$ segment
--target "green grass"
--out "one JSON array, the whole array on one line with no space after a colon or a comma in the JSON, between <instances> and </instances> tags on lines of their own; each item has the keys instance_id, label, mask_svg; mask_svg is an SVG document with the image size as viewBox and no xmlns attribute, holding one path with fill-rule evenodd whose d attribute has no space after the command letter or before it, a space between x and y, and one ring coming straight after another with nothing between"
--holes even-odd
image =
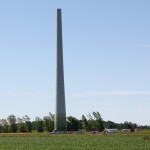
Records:
<instances>
[{"instance_id":1,"label":"green grass","mask_svg":"<svg viewBox=\"0 0 150 150\"><path fill-rule=\"evenodd\" d=\"M75 134L65 135L51 135L47 133L43 133L39 134L40 133L24 134L0 134L0 150L150 150L150 140L144 140L143 136L150 136L150 132L140 132L136 133L130 133L126 134L120 133L112 135L94 134L81 134L79 135Z\"/></svg>"}]
</instances>

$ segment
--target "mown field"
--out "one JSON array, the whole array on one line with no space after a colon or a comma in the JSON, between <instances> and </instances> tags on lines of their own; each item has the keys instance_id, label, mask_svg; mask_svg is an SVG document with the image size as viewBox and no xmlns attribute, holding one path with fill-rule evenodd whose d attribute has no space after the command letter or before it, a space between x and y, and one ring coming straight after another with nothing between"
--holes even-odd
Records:
<instances>
[{"instance_id":1,"label":"mown field","mask_svg":"<svg viewBox=\"0 0 150 150\"><path fill-rule=\"evenodd\" d=\"M32 134L27 133L23 134L19 133L15 134L0 134L0 150L150 150L150 132L138 132L136 133L127 133L129 134L124 133L120 133L112 135L94 134L78 134L58 135L52 135L48 133L30 133Z\"/></svg>"}]
</instances>

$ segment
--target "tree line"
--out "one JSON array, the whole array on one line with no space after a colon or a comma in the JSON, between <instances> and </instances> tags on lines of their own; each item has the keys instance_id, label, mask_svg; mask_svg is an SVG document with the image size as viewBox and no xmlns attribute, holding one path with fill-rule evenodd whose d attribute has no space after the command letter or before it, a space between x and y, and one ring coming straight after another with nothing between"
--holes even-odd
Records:
<instances>
[{"instance_id":1,"label":"tree line","mask_svg":"<svg viewBox=\"0 0 150 150\"><path fill-rule=\"evenodd\" d=\"M54 129L54 114L50 113L49 114L49 115L42 118L38 117L36 117L34 121L31 121L29 117L29 116L26 115L21 118L14 115L13 114L8 116L7 119L0 119L0 133L5 133L28 132L36 131L39 132L52 132ZM101 116L99 112L94 112L93 110L93 112L88 114L87 117L84 115L82 115L81 119L77 119L76 117L70 116L66 118L67 124L67 131L102 131L106 128L110 128L125 129L133 129L137 128L137 127L146 129L150 129L150 126L139 126L135 123L129 122L127 121L123 123L117 123L110 121L104 121Z\"/></svg>"}]
</instances>

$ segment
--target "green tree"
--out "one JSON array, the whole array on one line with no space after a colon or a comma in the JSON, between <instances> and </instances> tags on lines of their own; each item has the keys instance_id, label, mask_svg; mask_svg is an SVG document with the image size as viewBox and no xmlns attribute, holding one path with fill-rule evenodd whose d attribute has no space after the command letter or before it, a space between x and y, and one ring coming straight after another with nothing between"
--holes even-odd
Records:
<instances>
[{"instance_id":1,"label":"green tree","mask_svg":"<svg viewBox=\"0 0 150 150\"><path fill-rule=\"evenodd\" d=\"M96 131L94 130L103 131L104 129L104 122L99 112L94 112L93 110L92 115L89 113L88 118L89 118L88 123L89 130L93 130Z\"/></svg>"},{"instance_id":2,"label":"green tree","mask_svg":"<svg viewBox=\"0 0 150 150\"><path fill-rule=\"evenodd\" d=\"M85 116L83 114L82 117L82 129L86 130L87 132L89 129L89 125L87 120Z\"/></svg>"},{"instance_id":3,"label":"green tree","mask_svg":"<svg viewBox=\"0 0 150 150\"><path fill-rule=\"evenodd\" d=\"M27 131L30 132L32 132L32 125L31 121L26 121L25 123L27 127Z\"/></svg>"},{"instance_id":4,"label":"green tree","mask_svg":"<svg viewBox=\"0 0 150 150\"><path fill-rule=\"evenodd\" d=\"M8 133L8 123L6 119L0 119L1 132L4 133Z\"/></svg>"},{"instance_id":5,"label":"green tree","mask_svg":"<svg viewBox=\"0 0 150 150\"><path fill-rule=\"evenodd\" d=\"M27 133L27 125L24 123L20 123L22 124L19 124L18 130L21 132L25 133L26 131Z\"/></svg>"},{"instance_id":6,"label":"green tree","mask_svg":"<svg viewBox=\"0 0 150 150\"><path fill-rule=\"evenodd\" d=\"M44 127L45 131L52 132L54 129L54 120L51 120L53 119L49 116L45 116L43 119L44 123Z\"/></svg>"},{"instance_id":7,"label":"green tree","mask_svg":"<svg viewBox=\"0 0 150 150\"><path fill-rule=\"evenodd\" d=\"M19 132L27 132L28 129L27 128L26 122L25 124L23 118L19 118L18 116L17 120L17 124Z\"/></svg>"},{"instance_id":8,"label":"green tree","mask_svg":"<svg viewBox=\"0 0 150 150\"><path fill-rule=\"evenodd\" d=\"M27 131L30 132L32 131L32 124L30 120L29 116L26 115L22 117L26 127L27 127Z\"/></svg>"},{"instance_id":9,"label":"green tree","mask_svg":"<svg viewBox=\"0 0 150 150\"><path fill-rule=\"evenodd\" d=\"M113 128L117 128L117 124L111 121L107 121L106 123L105 121L105 127L110 129Z\"/></svg>"},{"instance_id":10,"label":"green tree","mask_svg":"<svg viewBox=\"0 0 150 150\"><path fill-rule=\"evenodd\" d=\"M78 119L74 117L70 116L68 117L67 118L67 130L70 131L75 131L79 130L79 127L80 123Z\"/></svg>"},{"instance_id":11,"label":"green tree","mask_svg":"<svg viewBox=\"0 0 150 150\"><path fill-rule=\"evenodd\" d=\"M36 119L36 128L38 132L43 132L44 130L43 126L44 128L43 124L43 120L41 118L37 117L36 117L35 121Z\"/></svg>"},{"instance_id":12,"label":"green tree","mask_svg":"<svg viewBox=\"0 0 150 150\"><path fill-rule=\"evenodd\" d=\"M97 130L96 126L96 122L91 114L89 112L88 116L89 120L88 119L88 124L89 130L95 130L93 131Z\"/></svg>"},{"instance_id":13,"label":"green tree","mask_svg":"<svg viewBox=\"0 0 150 150\"><path fill-rule=\"evenodd\" d=\"M127 129L131 129L132 133L134 130L134 129L138 127L137 124L131 122L125 121L124 123L124 127Z\"/></svg>"},{"instance_id":14,"label":"green tree","mask_svg":"<svg viewBox=\"0 0 150 150\"><path fill-rule=\"evenodd\" d=\"M7 119L8 121L9 127L9 131L11 132L15 132L13 133L17 132L17 126L16 122L17 122L16 116L12 115L9 115Z\"/></svg>"},{"instance_id":15,"label":"green tree","mask_svg":"<svg viewBox=\"0 0 150 150\"><path fill-rule=\"evenodd\" d=\"M99 112L94 112L93 110L93 113L92 113L94 117L95 122L95 126L97 130L98 128L98 131L103 131L104 129L104 122Z\"/></svg>"},{"instance_id":16,"label":"green tree","mask_svg":"<svg viewBox=\"0 0 150 150\"><path fill-rule=\"evenodd\" d=\"M36 130L38 128L36 127L37 125L36 121L32 121L31 124L32 130Z\"/></svg>"}]
</instances>

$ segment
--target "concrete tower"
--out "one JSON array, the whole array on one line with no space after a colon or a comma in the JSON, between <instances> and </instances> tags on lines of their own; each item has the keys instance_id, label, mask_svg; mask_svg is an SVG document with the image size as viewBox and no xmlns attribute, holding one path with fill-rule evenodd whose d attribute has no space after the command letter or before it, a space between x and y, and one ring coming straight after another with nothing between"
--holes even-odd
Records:
<instances>
[{"instance_id":1,"label":"concrete tower","mask_svg":"<svg viewBox=\"0 0 150 150\"><path fill-rule=\"evenodd\" d=\"M65 100L65 96L64 79L63 62L63 50L62 33L62 28L61 13L61 9L57 9L57 55L56 62L57 67L56 72L56 105L55 122L55 130L60 131L66 131L66 113Z\"/></svg>"}]
</instances>

